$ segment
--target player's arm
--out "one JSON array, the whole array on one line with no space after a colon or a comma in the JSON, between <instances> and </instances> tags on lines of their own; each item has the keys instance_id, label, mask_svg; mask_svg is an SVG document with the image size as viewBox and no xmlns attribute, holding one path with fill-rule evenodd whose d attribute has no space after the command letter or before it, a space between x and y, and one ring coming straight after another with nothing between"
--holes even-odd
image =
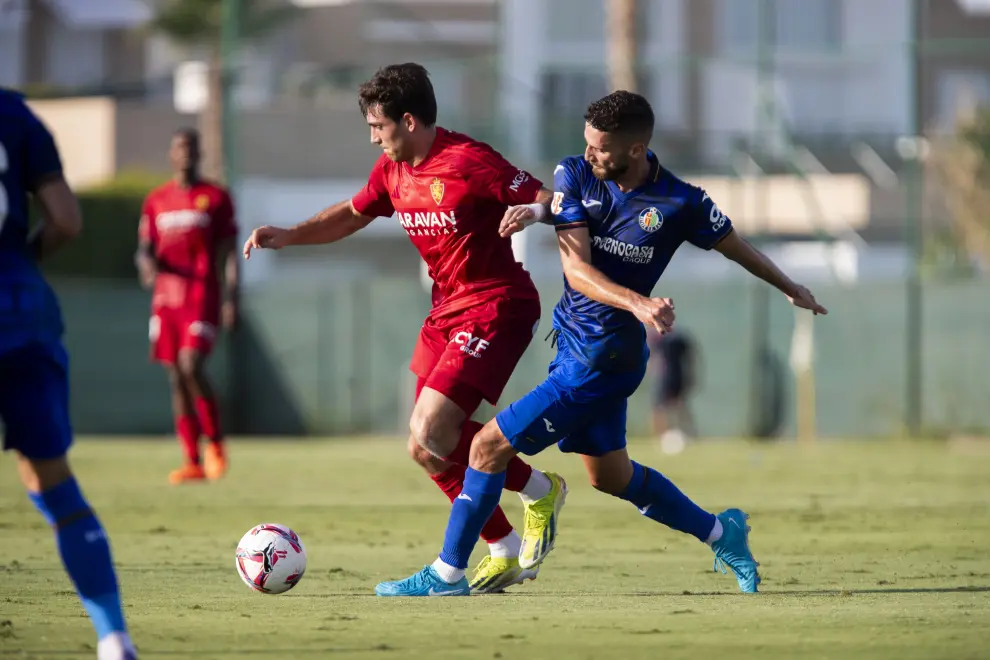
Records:
<instances>
[{"instance_id":1,"label":"player's arm","mask_svg":"<svg viewBox=\"0 0 990 660\"><path fill-rule=\"evenodd\" d=\"M554 221L550 209L553 198L553 192L541 186L534 203L512 206L508 207L500 223L499 234L504 238L508 237L525 229L533 224L540 223L553 225Z\"/></svg>"},{"instance_id":2,"label":"player's arm","mask_svg":"<svg viewBox=\"0 0 990 660\"><path fill-rule=\"evenodd\" d=\"M805 287L793 281L768 257L753 246L732 229L714 248L726 257L737 263L749 272L782 292L795 306L810 310L815 314L827 314L827 310L817 302L811 292Z\"/></svg>"},{"instance_id":3,"label":"player's arm","mask_svg":"<svg viewBox=\"0 0 990 660\"><path fill-rule=\"evenodd\" d=\"M42 221L28 240L39 260L46 258L78 237L82 230L82 217L77 198L63 178L59 176L55 178L51 178L36 188L35 197L42 211Z\"/></svg>"},{"instance_id":4,"label":"player's arm","mask_svg":"<svg viewBox=\"0 0 990 660\"><path fill-rule=\"evenodd\" d=\"M287 229L270 226L265 226L253 231L243 248L244 257L249 259L252 249L279 249L290 246L329 244L351 235L370 224L377 217L388 217L395 213L386 185L384 169L387 158L383 155L372 169L367 184L352 199L340 202L321 211L307 220Z\"/></svg>"},{"instance_id":5,"label":"player's arm","mask_svg":"<svg viewBox=\"0 0 990 660\"><path fill-rule=\"evenodd\" d=\"M153 212L150 198L146 198L143 205L138 230L138 243L135 255L135 264L141 284L146 289L153 287L158 271L158 266L155 251L154 243L156 239L154 224L152 220Z\"/></svg>"},{"instance_id":6,"label":"player's arm","mask_svg":"<svg viewBox=\"0 0 990 660\"><path fill-rule=\"evenodd\" d=\"M224 194L222 201L215 217L217 223L220 240L218 246L217 256L223 266L223 272L224 298L222 308L222 323L225 328L230 329L236 325L238 314L240 294L240 261L237 254L236 245L238 230L233 201L229 194Z\"/></svg>"},{"instance_id":7,"label":"player's arm","mask_svg":"<svg viewBox=\"0 0 990 660\"><path fill-rule=\"evenodd\" d=\"M734 230L730 220L704 191L695 188L697 195L692 216L688 225L686 239L695 246L707 250L715 249L753 274L783 292L794 305L810 310L817 314L826 314L827 310L818 303L808 289L795 283L785 274L765 255L754 247Z\"/></svg>"},{"instance_id":8,"label":"player's arm","mask_svg":"<svg viewBox=\"0 0 990 660\"><path fill-rule=\"evenodd\" d=\"M590 235L587 226L573 226L569 227L558 225L557 237L564 274L571 287L589 298L607 305L628 311L645 324L651 325L660 333L668 332L674 321L674 308L672 300L665 298L649 298L616 283L592 265Z\"/></svg>"},{"instance_id":9,"label":"player's arm","mask_svg":"<svg viewBox=\"0 0 990 660\"><path fill-rule=\"evenodd\" d=\"M288 228L282 228L266 225L254 230L244 245L243 252L244 257L249 259L251 251L255 249L279 249L292 246L317 245L333 243L353 234L374 221L374 216L366 216L356 210L351 200L346 200L324 209L305 221Z\"/></svg>"},{"instance_id":10,"label":"player's arm","mask_svg":"<svg viewBox=\"0 0 990 660\"><path fill-rule=\"evenodd\" d=\"M60 157L52 135L36 116L28 110L26 122L27 142L27 152L24 157L27 184L41 210L41 221L29 237L29 244L39 259L44 259L77 237L82 232L82 217L77 198L63 177Z\"/></svg>"}]
</instances>

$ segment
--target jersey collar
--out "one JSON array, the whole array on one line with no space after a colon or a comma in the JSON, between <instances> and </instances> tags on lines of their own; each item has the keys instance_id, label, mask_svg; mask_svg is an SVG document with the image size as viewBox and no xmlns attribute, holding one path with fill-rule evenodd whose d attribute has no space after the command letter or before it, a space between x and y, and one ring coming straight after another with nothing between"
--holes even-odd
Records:
<instances>
[{"instance_id":1,"label":"jersey collar","mask_svg":"<svg viewBox=\"0 0 990 660\"><path fill-rule=\"evenodd\" d=\"M638 187L627 192L623 192L612 180L606 182L614 197L618 199L627 200L637 196L656 183L660 179L663 169L657 156L652 151L648 150L647 156L650 167L649 174L645 182Z\"/></svg>"}]
</instances>

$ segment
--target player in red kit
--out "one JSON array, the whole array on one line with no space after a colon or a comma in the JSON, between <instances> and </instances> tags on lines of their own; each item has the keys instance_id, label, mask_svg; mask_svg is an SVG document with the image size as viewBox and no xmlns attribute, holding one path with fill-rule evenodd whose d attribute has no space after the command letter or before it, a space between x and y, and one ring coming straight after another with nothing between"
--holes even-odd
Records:
<instances>
[{"instance_id":1,"label":"player in red kit","mask_svg":"<svg viewBox=\"0 0 990 660\"><path fill-rule=\"evenodd\" d=\"M359 91L360 106L370 128L371 141L385 152L374 165L366 186L352 198L329 207L308 220L289 229L266 226L255 230L243 248L246 258L255 249L331 243L349 236L379 217L395 216L423 257L433 280L432 309L423 326L409 366L418 377L416 401L410 422L409 452L452 502L461 493L471 441L482 425L469 419L484 398L494 405L534 334L540 315L539 296L528 274L513 256L510 240L499 237L499 224L510 207L530 206L533 214L543 215L553 195L536 178L510 164L490 146L436 126L437 101L426 69L412 63L383 67ZM518 561L521 539L498 508L481 533L490 550L470 582L474 592L495 592L536 577L536 570L522 570ZM560 476L538 472L517 458L510 467L505 489L519 492L525 505L564 487ZM525 536L540 535L557 522L527 510Z\"/></svg>"},{"instance_id":2,"label":"player in red kit","mask_svg":"<svg viewBox=\"0 0 990 660\"><path fill-rule=\"evenodd\" d=\"M232 201L225 189L200 177L200 140L196 130L184 129L173 135L168 155L174 172L173 179L150 193L145 200L139 230L139 247L136 260L142 284L153 290L149 328L152 359L163 365L169 377L176 432L185 455L185 464L168 475L172 484L221 478L228 468L216 396L204 369L205 361L211 352L220 326L232 328L237 317L238 261L235 248L237 232ZM218 265L224 263L226 296L222 298ZM201 434L209 440L202 461L199 448Z\"/></svg>"}]
</instances>

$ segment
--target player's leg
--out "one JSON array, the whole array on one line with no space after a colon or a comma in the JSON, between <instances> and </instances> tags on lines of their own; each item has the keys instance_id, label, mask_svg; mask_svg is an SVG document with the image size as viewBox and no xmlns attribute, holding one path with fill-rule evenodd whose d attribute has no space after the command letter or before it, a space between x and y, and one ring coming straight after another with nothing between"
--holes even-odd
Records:
<instances>
[{"instance_id":1,"label":"player's leg","mask_svg":"<svg viewBox=\"0 0 990 660\"><path fill-rule=\"evenodd\" d=\"M732 568L743 592L756 592L759 581L757 565L748 548L748 527L745 514L737 509L731 509L714 516L697 505L660 472L631 460L625 447L626 401L622 400L601 414L584 432L585 438L580 451L592 485L598 490L634 504L641 514L672 529L691 535L712 548L716 556L716 567L722 562Z\"/></svg>"},{"instance_id":2,"label":"player's leg","mask_svg":"<svg viewBox=\"0 0 990 660\"><path fill-rule=\"evenodd\" d=\"M184 387L190 394L201 430L208 440L203 463L206 476L211 479L221 478L227 472L227 458L221 426L220 411L214 388L206 371L206 361L212 350L217 333L215 324L195 319L188 326L183 334L178 356L177 365Z\"/></svg>"},{"instance_id":3,"label":"player's leg","mask_svg":"<svg viewBox=\"0 0 990 660\"><path fill-rule=\"evenodd\" d=\"M669 428L668 413L665 403L664 377L662 374L655 379L651 391L651 415L652 427L654 435L659 439Z\"/></svg>"},{"instance_id":4,"label":"player's leg","mask_svg":"<svg viewBox=\"0 0 990 660\"><path fill-rule=\"evenodd\" d=\"M193 405L192 397L178 369L178 358L182 328L174 310L165 308L155 312L151 318L149 333L151 344L151 358L162 365L168 379L175 432L184 456L184 463L169 474L169 482L176 485L188 482L200 481L206 477L201 463L199 445L201 430Z\"/></svg>"},{"instance_id":5,"label":"player's leg","mask_svg":"<svg viewBox=\"0 0 990 660\"><path fill-rule=\"evenodd\" d=\"M484 453L486 467L495 473L484 473L468 467L461 494L454 499L442 552L434 564L403 580L392 582L382 582L375 588L378 596L467 596L473 589L464 575L472 549L480 537L481 529L497 509L505 479L505 470L515 451L504 438L493 420L479 434L474 447L499 447L491 454L487 448ZM488 591L490 585L484 580L474 590L481 592ZM494 439L485 439L486 431L502 439L501 445Z\"/></svg>"},{"instance_id":6,"label":"player's leg","mask_svg":"<svg viewBox=\"0 0 990 660\"><path fill-rule=\"evenodd\" d=\"M567 408L575 408L573 399L567 395L568 384L562 370L554 369L546 380L483 427L471 445L470 464L465 477L463 491L453 502L442 551L434 564L403 580L381 583L375 588L378 596L411 596L468 595L470 588L464 575L471 552L479 537L481 528L497 506L504 484L508 465L521 452L533 455L558 441L559 437L582 423L575 415L563 414ZM548 539L544 547L551 547L556 531L556 519L566 495L566 485L559 476L546 473L551 485L550 499L552 512L543 523L543 531L535 536ZM545 422L550 413L559 421L556 426Z\"/></svg>"},{"instance_id":7,"label":"player's leg","mask_svg":"<svg viewBox=\"0 0 990 660\"><path fill-rule=\"evenodd\" d=\"M482 425L470 419L485 396L483 389L464 381L475 377L477 373L465 369L465 360L476 360L463 352L458 333L466 331L463 324L453 328L440 327L431 317L424 324L410 365L418 376L415 405L410 424L409 452L412 458L427 471L433 481L453 502L461 492L472 438L481 430ZM517 558L522 539L513 529L501 508L497 508L482 529L482 537L489 546L489 557L482 561L473 583L482 580L497 590L536 576L518 569ZM540 492L542 475L532 471L523 461L516 459L510 465L507 487L516 491ZM510 350L511 366L525 348L519 349L508 343L497 347ZM503 355L495 353L489 359L506 359ZM539 310L523 309L531 315ZM525 322L532 328L531 318L525 318Z\"/></svg>"},{"instance_id":8,"label":"player's leg","mask_svg":"<svg viewBox=\"0 0 990 660\"><path fill-rule=\"evenodd\" d=\"M462 493L466 469L467 457L455 464L449 456L440 459L435 453L447 451L451 445L435 438L452 437L455 430L458 435L457 446L461 445L461 438L467 435L466 446L470 447L470 439L481 429L482 425L467 418L468 411L474 411L480 403L482 395L470 386L452 381L437 385L443 388L443 393L424 386L419 394L412 418L410 451L413 456L430 474L431 478L453 503ZM521 569L517 557L523 540L509 522L500 506L496 506L482 527L481 536L488 546L489 553L477 567L471 582L477 592L500 592L511 586L536 577L538 571ZM439 420L448 424L446 432L429 428ZM418 411L427 411L424 417L420 417Z\"/></svg>"},{"instance_id":9,"label":"player's leg","mask_svg":"<svg viewBox=\"0 0 990 660\"><path fill-rule=\"evenodd\" d=\"M681 405L681 425L684 431L689 438L697 438L697 425L687 396L682 398Z\"/></svg>"},{"instance_id":10,"label":"player's leg","mask_svg":"<svg viewBox=\"0 0 990 660\"><path fill-rule=\"evenodd\" d=\"M126 627L108 539L99 521L85 499L66 459L72 436L68 407L67 359L62 348L35 346L0 357L0 415L5 427L4 449L14 449L18 458L18 472L31 500L53 529L58 550L64 566L96 631L98 639L98 655L101 660L120 660L136 658Z\"/></svg>"},{"instance_id":11,"label":"player's leg","mask_svg":"<svg viewBox=\"0 0 990 660\"><path fill-rule=\"evenodd\" d=\"M660 435L660 443L662 451L669 454L677 454L684 449L686 442L686 432L684 426L684 419L683 410L685 382L680 368L671 368L666 371L663 377L661 389L661 399L665 414L666 427Z\"/></svg>"}]
</instances>

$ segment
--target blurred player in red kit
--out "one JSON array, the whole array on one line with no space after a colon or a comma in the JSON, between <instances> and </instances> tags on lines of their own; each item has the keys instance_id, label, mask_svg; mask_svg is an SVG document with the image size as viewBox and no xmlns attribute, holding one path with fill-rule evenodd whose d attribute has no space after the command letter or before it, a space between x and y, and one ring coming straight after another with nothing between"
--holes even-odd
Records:
<instances>
[{"instance_id":1,"label":"blurred player in red kit","mask_svg":"<svg viewBox=\"0 0 990 660\"><path fill-rule=\"evenodd\" d=\"M431 311L423 326L409 367L418 376L416 402L410 422L409 452L453 503L461 493L472 438L483 426L469 419L484 398L494 405L536 330L540 316L540 301L529 275L513 256L510 239L499 237L499 222L520 210L541 217L548 215L552 193L530 174L511 165L494 149L469 137L436 126L437 102L427 71L416 63L384 66L359 91L359 104L370 130L371 141L384 152L373 167L365 187L351 199L339 202L292 228L265 226L255 230L244 246L245 258L255 249L332 243L351 235L379 217L395 217L425 261L434 282ZM490 551L476 571L470 587L476 592L496 592L536 576L536 569L522 570L518 561L521 539L498 508L481 531ZM519 492L525 506L564 484L558 475L537 472L517 457L509 468L506 489ZM541 536L556 522L526 508L524 537Z\"/></svg>"},{"instance_id":2,"label":"blurred player in red kit","mask_svg":"<svg viewBox=\"0 0 990 660\"><path fill-rule=\"evenodd\" d=\"M238 260L236 250L237 229L232 201L226 189L200 177L200 141L198 131L183 128L173 136L168 155L174 174L172 180L151 192L145 200L139 228L139 245L136 261L142 285L153 290L149 328L151 358L164 366L170 382L176 431L185 456L185 464L168 475L172 484L221 478L228 468L216 396L204 368L216 340L220 324L229 330L236 323L238 294ZM210 440L201 461L199 440L202 434ZM219 268L221 261L224 265L225 296L221 295Z\"/></svg>"}]
</instances>

